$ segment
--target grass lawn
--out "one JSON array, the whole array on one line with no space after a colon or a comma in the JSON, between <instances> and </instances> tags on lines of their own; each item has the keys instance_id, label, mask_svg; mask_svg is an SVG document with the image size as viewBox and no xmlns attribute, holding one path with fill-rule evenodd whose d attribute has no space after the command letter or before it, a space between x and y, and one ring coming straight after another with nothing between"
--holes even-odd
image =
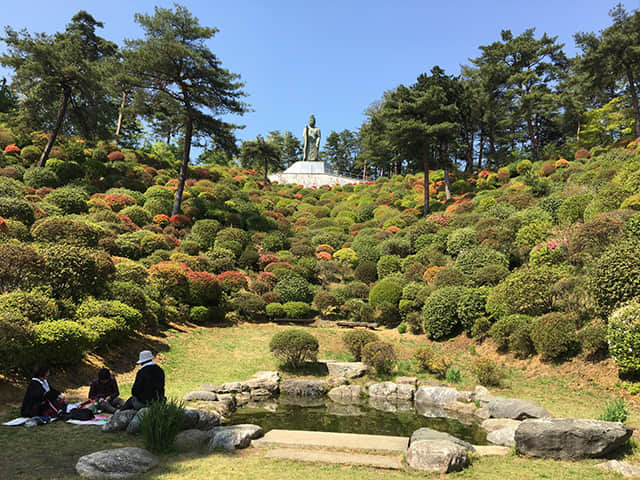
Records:
<instances>
[{"instance_id":1,"label":"grass lawn","mask_svg":"<svg viewBox=\"0 0 640 480\"><path fill-rule=\"evenodd\" d=\"M457 389L474 388L476 379L468 372L475 358L489 356L502 363L507 376L502 387L490 389L494 394L536 400L558 417L597 418L608 400L624 393L615 387L615 369L607 362L595 366L578 360L558 365L541 364L537 359L516 360L511 357L497 355L491 345L473 346L471 340L462 337L436 345L449 355L462 373L462 380ZM257 371L277 369L277 362L268 353L268 343L274 333L287 327L268 324L223 328L198 328L188 331L169 331L166 340L169 347L157 356L167 375L167 396L179 398L206 382L218 383L245 380ZM124 434L103 434L98 428L55 424L31 429L0 427L0 479L51 478L76 478L74 466L79 456L102 449L131 445L141 446L141 439ZM166 455L161 457L159 466L143 478L164 479L241 478L282 479L335 479L418 478L421 474L263 459L263 452L254 448L232 453L216 453L204 455ZM599 460L572 462L527 459L515 456L476 459L470 468L451 477L470 479L613 479L621 476L605 474L593 467ZM402 370L393 375L415 375L423 379L429 376L414 371L408 361L415 347L428 342L424 336L400 335L395 331L383 331L378 334L395 345L402 363ZM331 327L317 327L310 330L318 338L320 345L319 358L350 359L340 340L343 330ZM4 395L10 405L0 411L0 417L3 421L17 416L22 393L14 389ZM123 398L128 395L134 374L132 370L118 375ZM635 428L640 426L640 410L633 399L627 395L632 408L628 424ZM82 397L88 391L86 387L68 390L70 396ZM640 456L635 450L626 459L640 464ZM360 381L379 380L371 377Z\"/></svg>"}]
</instances>

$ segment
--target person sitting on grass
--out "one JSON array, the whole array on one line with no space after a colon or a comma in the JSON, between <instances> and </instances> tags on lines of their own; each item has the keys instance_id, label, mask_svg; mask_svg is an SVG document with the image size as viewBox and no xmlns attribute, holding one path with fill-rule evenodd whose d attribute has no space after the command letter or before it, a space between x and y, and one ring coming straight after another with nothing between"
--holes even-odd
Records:
<instances>
[{"instance_id":1,"label":"person sitting on grass","mask_svg":"<svg viewBox=\"0 0 640 480\"><path fill-rule=\"evenodd\" d=\"M92 380L88 396L91 401L97 404L97 408L101 411L112 413L123 406L125 402L119 397L119 390L117 382L115 378L107 368L103 368L98 372L98 377Z\"/></svg>"},{"instance_id":2,"label":"person sitting on grass","mask_svg":"<svg viewBox=\"0 0 640 480\"><path fill-rule=\"evenodd\" d=\"M59 391L51 388L47 380L50 373L49 367L43 363L35 368L32 379L28 385L21 407L21 417L48 417L53 418L63 413L66 413L66 405L63 394Z\"/></svg>"},{"instance_id":3,"label":"person sitting on grass","mask_svg":"<svg viewBox=\"0 0 640 480\"><path fill-rule=\"evenodd\" d=\"M151 351L146 350L140 352L137 364L141 365L131 390L132 394L121 410L126 410L131 409L138 410L149 405L154 400L158 400L165 401L165 375L161 367L160 367L153 362L153 355Z\"/></svg>"}]
</instances>

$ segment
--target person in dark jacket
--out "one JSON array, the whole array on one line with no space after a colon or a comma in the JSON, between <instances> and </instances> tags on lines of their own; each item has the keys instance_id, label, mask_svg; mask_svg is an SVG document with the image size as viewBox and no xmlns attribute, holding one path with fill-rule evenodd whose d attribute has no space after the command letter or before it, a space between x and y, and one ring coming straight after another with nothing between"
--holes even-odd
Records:
<instances>
[{"instance_id":1,"label":"person in dark jacket","mask_svg":"<svg viewBox=\"0 0 640 480\"><path fill-rule=\"evenodd\" d=\"M102 368L98 374L98 378L94 379L91 384L88 397L92 402L96 403L99 410L110 413L114 413L117 409L122 407L125 403L119 396L119 390L117 382L115 378L107 368Z\"/></svg>"},{"instance_id":2,"label":"person in dark jacket","mask_svg":"<svg viewBox=\"0 0 640 480\"><path fill-rule=\"evenodd\" d=\"M55 417L62 413L66 413L66 406L63 394L57 390L51 388L47 380L50 373L49 367L43 364L37 366L35 370L24 397L21 408L21 417Z\"/></svg>"},{"instance_id":3,"label":"person in dark jacket","mask_svg":"<svg viewBox=\"0 0 640 480\"><path fill-rule=\"evenodd\" d=\"M137 364L141 365L136 377L131 391L132 395L123 406L122 410L133 409L138 410L149 405L152 401L157 399L163 401L165 400L165 375L161 367L160 367L153 362L153 355L151 351L146 350L140 352Z\"/></svg>"}]
</instances>

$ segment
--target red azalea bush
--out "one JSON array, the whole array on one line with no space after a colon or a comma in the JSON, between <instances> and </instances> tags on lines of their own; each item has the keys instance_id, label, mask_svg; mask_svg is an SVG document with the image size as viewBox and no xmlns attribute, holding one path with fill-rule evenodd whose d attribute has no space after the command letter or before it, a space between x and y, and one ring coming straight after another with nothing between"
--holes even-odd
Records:
<instances>
[{"instance_id":1,"label":"red azalea bush","mask_svg":"<svg viewBox=\"0 0 640 480\"><path fill-rule=\"evenodd\" d=\"M162 214L158 214L153 217L153 222L163 228L169 225L170 221L170 217L166 215Z\"/></svg>"},{"instance_id":2,"label":"red azalea bush","mask_svg":"<svg viewBox=\"0 0 640 480\"><path fill-rule=\"evenodd\" d=\"M108 158L110 162L123 161L125 160L125 156L122 152L118 151L113 151L107 155L107 159Z\"/></svg>"},{"instance_id":3,"label":"red azalea bush","mask_svg":"<svg viewBox=\"0 0 640 480\"><path fill-rule=\"evenodd\" d=\"M240 272L236 271L225 271L217 277L222 287L225 292L235 292L248 287L248 281L245 275Z\"/></svg>"},{"instance_id":4,"label":"red azalea bush","mask_svg":"<svg viewBox=\"0 0 640 480\"><path fill-rule=\"evenodd\" d=\"M187 216L181 214L177 214L172 216L169 220L171 224L177 228L183 228L191 226L192 222L191 221Z\"/></svg>"},{"instance_id":5,"label":"red azalea bush","mask_svg":"<svg viewBox=\"0 0 640 480\"><path fill-rule=\"evenodd\" d=\"M189 298L189 283L187 275L191 270L186 264L170 261L165 261L154 265L149 268L149 274L148 278L151 285L157 288L161 295L174 297L178 300L184 300Z\"/></svg>"},{"instance_id":6,"label":"red azalea bush","mask_svg":"<svg viewBox=\"0 0 640 480\"><path fill-rule=\"evenodd\" d=\"M273 273L269 272L260 272L257 276L257 281L266 283L270 285L272 288L277 282L277 278Z\"/></svg>"},{"instance_id":7,"label":"red azalea bush","mask_svg":"<svg viewBox=\"0 0 640 480\"><path fill-rule=\"evenodd\" d=\"M10 230L8 225L4 218L0 217L0 233L4 233L5 234L9 233L9 229Z\"/></svg>"},{"instance_id":8,"label":"red azalea bush","mask_svg":"<svg viewBox=\"0 0 640 480\"><path fill-rule=\"evenodd\" d=\"M273 262L265 266L264 270L267 272L272 272L278 269L283 269L281 268L293 270L294 269L292 265L290 263L286 262Z\"/></svg>"},{"instance_id":9,"label":"red azalea bush","mask_svg":"<svg viewBox=\"0 0 640 480\"><path fill-rule=\"evenodd\" d=\"M278 261L278 258L276 254L270 253L259 254L258 264L263 268L267 265Z\"/></svg>"},{"instance_id":10,"label":"red azalea bush","mask_svg":"<svg viewBox=\"0 0 640 480\"><path fill-rule=\"evenodd\" d=\"M20 149L14 144L8 144L4 149L5 154L14 156L18 156L20 152Z\"/></svg>"},{"instance_id":11,"label":"red azalea bush","mask_svg":"<svg viewBox=\"0 0 640 480\"><path fill-rule=\"evenodd\" d=\"M189 285L191 304L206 305L214 305L219 302L222 292L220 283L215 275L205 272L187 272L186 275Z\"/></svg>"}]
</instances>

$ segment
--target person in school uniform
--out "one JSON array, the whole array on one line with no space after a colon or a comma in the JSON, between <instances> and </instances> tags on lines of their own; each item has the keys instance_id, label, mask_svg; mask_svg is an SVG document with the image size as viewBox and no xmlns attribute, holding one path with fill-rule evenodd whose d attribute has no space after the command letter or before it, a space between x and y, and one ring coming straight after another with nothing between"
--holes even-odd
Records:
<instances>
[{"instance_id":1,"label":"person in school uniform","mask_svg":"<svg viewBox=\"0 0 640 480\"><path fill-rule=\"evenodd\" d=\"M116 379L107 368L102 368L98 374L98 378L93 379L90 388L88 398L97 405L98 410L113 414L117 409L122 408L125 402L119 396L120 393Z\"/></svg>"},{"instance_id":2,"label":"person in school uniform","mask_svg":"<svg viewBox=\"0 0 640 480\"><path fill-rule=\"evenodd\" d=\"M48 380L50 370L47 365L42 364L37 366L27 388L21 407L21 417L56 417L62 413L66 413L66 407L65 398L63 394L49 385Z\"/></svg>"}]
</instances>

